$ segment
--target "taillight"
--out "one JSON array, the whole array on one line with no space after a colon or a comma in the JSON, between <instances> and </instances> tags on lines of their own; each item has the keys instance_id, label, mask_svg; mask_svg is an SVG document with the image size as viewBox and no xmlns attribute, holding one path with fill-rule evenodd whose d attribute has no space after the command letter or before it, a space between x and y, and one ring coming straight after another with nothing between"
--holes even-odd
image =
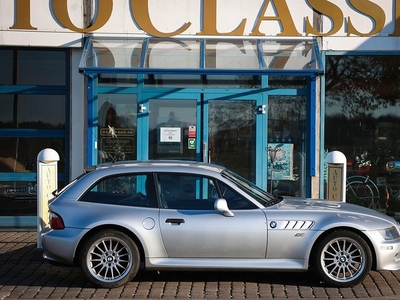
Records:
<instances>
[{"instance_id":1,"label":"taillight","mask_svg":"<svg viewBox=\"0 0 400 300\"><path fill-rule=\"evenodd\" d=\"M52 229L64 229L65 227L62 217L57 214L53 212L50 212L49 215L49 224Z\"/></svg>"}]
</instances>

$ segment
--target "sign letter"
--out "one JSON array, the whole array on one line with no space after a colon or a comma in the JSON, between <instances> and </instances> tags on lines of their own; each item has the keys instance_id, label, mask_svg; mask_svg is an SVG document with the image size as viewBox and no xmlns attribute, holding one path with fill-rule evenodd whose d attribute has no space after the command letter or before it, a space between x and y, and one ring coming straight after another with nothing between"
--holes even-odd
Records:
<instances>
[{"instance_id":1,"label":"sign letter","mask_svg":"<svg viewBox=\"0 0 400 300\"><path fill-rule=\"evenodd\" d=\"M282 25L283 31L276 36L300 36L301 34L297 31L295 26L291 15L287 5L286 0L266 0L263 5L261 9L259 14L260 18L257 20L252 33L249 35L254 36L261 36L265 35L258 30L262 21L278 21ZM278 16L268 16L270 17L264 16L270 2L273 6Z\"/></svg>"},{"instance_id":2,"label":"sign letter","mask_svg":"<svg viewBox=\"0 0 400 300\"><path fill-rule=\"evenodd\" d=\"M348 31L347 36L350 36L352 34L359 36L369 36L374 35L380 32L384 28L385 20L386 19L384 10L376 4L371 2L367 0L349 0L351 5L358 11L363 14L373 19L374 23L374 28L371 32L367 33L361 33L357 30L356 30L351 21L350 17L348 17Z\"/></svg>"},{"instance_id":3,"label":"sign letter","mask_svg":"<svg viewBox=\"0 0 400 300\"><path fill-rule=\"evenodd\" d=\"M151 22L149 12L148 0L130 0L131 9L131 13L133 18L139 27L147 33L157 37L168 37L181 34L188 28L189 28L192 23L188 22L184 24L177 30L173 32L167 33L161 32L156 29Z\"/></svg>"},{"instance_id":4,"label":"sign letter","mask_svg":"<svg viewBox=\"0 0 400 300\"><path fill-rule=\"evenodd\" d=\"M243 35L246 22L247 19L243 19L237 28L233 31L229 33L219 33L217 30L217 0L203 0L203 17L202 24L203 22L203 27L202 31L197 33L199 35Z\"/></svg>"},{"instance_id":5,"label":"sign letter","mask_svg":"<svg viewBox=\"0 0 400 300\"><path fill-rule=\"evenodd\" d=\"M113 7L113 0L106 0L98 1L98 6L97 13L93 21L91 26L87 28L78 28L72 23L68 13L67 1L51 0L51 2L54 14L57 19L64 27L76 32L86 33L94 31L100 28L106 24L110 17L112 13Z\"/></svg>"},{"instance_id":6,"label":"sign letter","mask_svg":"<svg viewBox=\"0 0 400 300\"><path fill-rule=\"evenodd\" d=\"M306 19L306 35L312 34L319 36L327 36L332 35L338 32L342 26L344 17L342 12L340 8L328 1L324 0L307 0L311 7L322 14L326 16L331 20L332 24L332 29L326 33L322 33L315 30L311 25L308 16Z\"/></svg>"},{"instance_id":7,"label":"sign letter","mask_svg":"<svg viewBox=\"0 0 400 300\"><path fill-rule=\"evenodd\" d=\"M38 29L34 27L30 24L30 0L16 0L15 3L15 8L16 12L15 15L16 17L14 25L9 29L19 29L30 30L34 30Z\"/></svg>"}]
</instances>

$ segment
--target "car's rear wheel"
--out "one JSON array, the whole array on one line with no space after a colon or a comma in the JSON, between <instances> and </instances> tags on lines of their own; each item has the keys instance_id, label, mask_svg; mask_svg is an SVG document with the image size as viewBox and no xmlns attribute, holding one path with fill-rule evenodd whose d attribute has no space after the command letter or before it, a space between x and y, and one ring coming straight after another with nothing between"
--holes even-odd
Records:
<instances>
[{"instance_id":1,"label":"car's rear wheel","mask_svg":"<svg viewBox=\"0 0 400 300\"><path fill-rule=\"evenodd\" d=\"M80 265L83 272L88 279L96 285L105 288L114 288L125 284L132 280L138 271L140 263L140 256L138 248L132 239L122 232L114 230L102 230L88 239L82 249L80 260Z\"/></svg>"},{"instance_id":2,"label":"car's rear wheel","mask_svg":"<svg viewBox=\"0 0 400 300\"><path fill-rule=\"evenodd\" d=\"M321 278L329 285L340 287L351 287L356 285L363 281L370 271L372 264L372 254L368 245L362 237L355 233L350 231L341 230L333 232L328 235L318 244L314 258L314 265Z\"/></svg>"}]
</instances>

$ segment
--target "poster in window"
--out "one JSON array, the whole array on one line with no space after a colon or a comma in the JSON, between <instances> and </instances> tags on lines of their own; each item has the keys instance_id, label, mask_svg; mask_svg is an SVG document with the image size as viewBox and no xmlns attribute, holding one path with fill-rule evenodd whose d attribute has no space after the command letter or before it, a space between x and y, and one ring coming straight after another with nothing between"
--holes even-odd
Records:
<instances>
[{"instance_id":1,"label":"poster in window","mask_svg":"<svg viewBox=\"0 0 400 300\"><path fill-rule=\"evenodd\" d=\"M269 143L268 146L268 179L277 180L294 180L293 175L293 144L287 143L283 144L283 143L278 144L276 143ZM271 154L273 159L273 164L271 158Z\"/></svg>"}]
</instances>

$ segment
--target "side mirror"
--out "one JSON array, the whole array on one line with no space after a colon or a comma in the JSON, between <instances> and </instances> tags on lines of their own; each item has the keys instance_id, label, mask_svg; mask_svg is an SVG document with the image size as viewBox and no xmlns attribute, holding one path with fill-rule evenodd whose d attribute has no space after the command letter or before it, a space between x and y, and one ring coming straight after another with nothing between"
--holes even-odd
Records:
<instances>
[{"instance_id":1,"label":"side mirror","mask_svg":"<svg viewBox=\"0 0 400 300\"><path fill-rule=\"evenodd\" d=\"M224 216L228 217L232 217L234 216L233 212L229 209L227 203L225 199L216 199L214 203L214 208L219 211L223 213Z\"/></svg>"}]
</instances>

